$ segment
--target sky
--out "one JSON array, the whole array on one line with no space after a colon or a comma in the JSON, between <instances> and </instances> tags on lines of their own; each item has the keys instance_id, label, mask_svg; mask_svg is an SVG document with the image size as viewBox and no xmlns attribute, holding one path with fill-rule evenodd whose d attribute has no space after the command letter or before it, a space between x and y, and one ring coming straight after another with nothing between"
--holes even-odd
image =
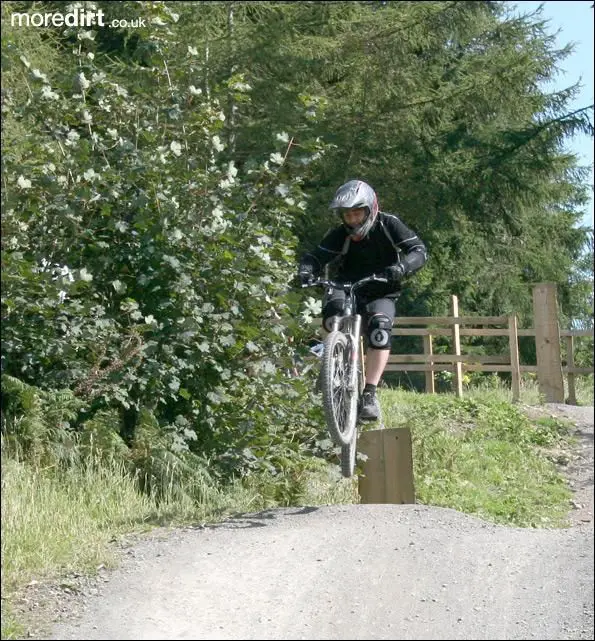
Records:
<instances>
[{"instance_id":1,"label":"sky","mask_svg":"<svg viewBox=\"0 0 595 641\"><path fill-rule=\"evenodd\" d=\"M542 18L549 22L547 29L551 34L557 34L557 47L561 48L570 43L574 43L575 51L560 64L561 71L549 90L566 88L580 81L582 86L580 94L570 105L571 110L594 104L594 35L595 9L591 8L595 0L563 1L546 0L545 2L527 1L518 1L508 3L517 6L518 10L524 14L533 11L543 4ZM580 134L569 141L568 147L581 158L581 164L591 166L590 182L593 186L593 174L594 154L593 139L589 136ZM583 219L585 226L594 227L594 201L592 188L591 200L587 213Z\"/></svg>"}]
</instances>

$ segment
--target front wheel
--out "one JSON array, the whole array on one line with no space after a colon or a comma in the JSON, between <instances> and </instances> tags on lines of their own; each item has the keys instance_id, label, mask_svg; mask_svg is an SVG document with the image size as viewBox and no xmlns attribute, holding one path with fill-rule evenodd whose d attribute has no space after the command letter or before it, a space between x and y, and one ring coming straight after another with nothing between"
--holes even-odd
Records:
<instances>
[{"instance_id":1,"label":"front wheel","mask_svg":"<svg viewBox=\"0 0 595 641\"><path fill-rule=\"evenodd\" d=\"M350 443L341 447L340 460L340 464L342 476L346 478L351 478L355 473L357 461L357 450L359 426L356 421L356 426ZM358 361L358 399L360 399L364 386L363 359L363 355L360 350L360 357Z\"/></svg>"},{"instance_id":2,"label":"front wheel","mask_svg":"<svg viewBox=\"0 0 595 641\"><path fill-rule=\"evenodd\" d=\"M342 332L335 331L326 336L321 370L321 378L323 402L328 430L331 437L335 444L341 446L349 446L352 440L356 425L358 396L358 391L351 388L351 370L354 355L351 341Z\"/></svg>"},{"instance_id":3,"label":"front wheel","mask_svg":"<svg viewBox=\"0 0 595 641\"><path fill-rule=\"evenodd\" d=\"M357 446L358 430L355 429L350 443L341 447L341 453L340 457L341 461L341 472L343 477L350 478L355 474Z\"/></svg>"}]
</instances>

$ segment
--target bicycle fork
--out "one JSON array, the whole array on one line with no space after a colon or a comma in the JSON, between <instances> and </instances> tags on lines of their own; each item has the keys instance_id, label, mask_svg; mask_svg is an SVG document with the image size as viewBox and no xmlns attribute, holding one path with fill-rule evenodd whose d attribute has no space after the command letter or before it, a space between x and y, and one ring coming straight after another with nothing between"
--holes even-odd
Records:
<instances>
[{"instance_id":1,"label":"bicycle fork","mask_svg":"<svg viewBox=\"0 0 595 641\"><path fill-rule=\"evenodd\" d=\"M349 384L350 393L358 394L358 370L359 348L361 325L361 316L357 313L351 320L351 330L348 334L353 342L351 349Z\"/></svg>"}]
</instances>

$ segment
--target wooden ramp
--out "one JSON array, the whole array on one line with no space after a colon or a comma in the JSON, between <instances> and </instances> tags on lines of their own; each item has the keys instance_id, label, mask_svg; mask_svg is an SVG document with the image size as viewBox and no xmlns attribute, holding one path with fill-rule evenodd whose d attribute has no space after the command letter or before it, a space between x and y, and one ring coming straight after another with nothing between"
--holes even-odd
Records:
<instances>
[{"instance_id":1,"label":"wooden ramp","mask_svg":"<svg viewBox=\"0 0 595 641\"><path fill-rule=\"evenodd\" d=\"M409 428L393 428L364 431L359 435L358 444L358 451L367 456L367 460L361 462L362 472L359 478L358 486L361 503L372 504L382 503L401 504L411 504L415 503L411 433Z\"/></svg>"}]
</instances>

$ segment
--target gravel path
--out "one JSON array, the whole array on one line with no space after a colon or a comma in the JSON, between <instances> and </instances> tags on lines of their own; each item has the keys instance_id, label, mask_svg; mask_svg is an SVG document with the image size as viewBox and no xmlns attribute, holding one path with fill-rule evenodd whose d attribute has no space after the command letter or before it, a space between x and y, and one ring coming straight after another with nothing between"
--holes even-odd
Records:
<instances>
[{"instance_id":1,"label":"gravel path","mask_svg":"<svg viewBox=\"0 0 595 641\"><path fill-rule=\"evenodd\" d=\"M547 405L533 411L567 418L575 423L579 441L571 453L566 452L564 469L575 492L572 527L561 530L533 530L493 525L449 509L414 505L350 505L280 509L247 515L205 528L160 531L128 547L118 571L106 573L53 612L64 619L56 623L46 639L543 639L593 639L593 408Z\"/></svg>"}]
</instances>

